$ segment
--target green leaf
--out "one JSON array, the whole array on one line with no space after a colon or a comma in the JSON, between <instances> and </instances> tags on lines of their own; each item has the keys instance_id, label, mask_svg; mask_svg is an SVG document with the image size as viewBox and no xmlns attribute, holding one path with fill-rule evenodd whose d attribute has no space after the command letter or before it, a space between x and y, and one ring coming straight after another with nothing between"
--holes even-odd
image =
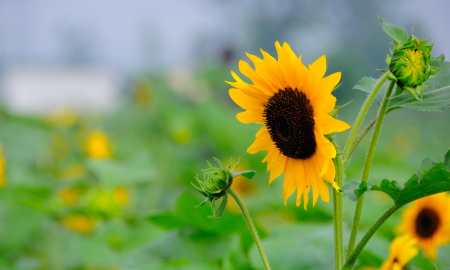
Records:
<instances>
[{"instance_id":1,"label":"green leaf","mask_svg":"<svg viewBox=\"0 0 450 270\"><path fill-rule=\"evenodd\" d=\"M400 47L408 40L408 34L406 30L399 26L389 23L385 23L383 19L381 19L377 14L378 19L382 22L384 32L386 33L397 42L398 42Z\"/></svg>"},{"instance_id":2,"label":"green leaf","mask_svg":"<svg viewBox=\"0 0 450 270\"><path fill-rule=\"evenodd\" d=\"M233 178L241 175L249 179L251 179L255 176L256 172L257 171L250 170L246 170L248 171L236 172L232 172L232 174Z\"/></svg>"},{"instance_id":3,"label":"green leaf","mask_svg":"<svg viewBox=\"0 0 450 270\"><path fill-rule=\"evenodd\" d=\"M369 189L372 188L373 184L371 183L364 182L350 181L352 182L345 183L342 189L344 193L350 200L355 201L365 192Z\"/></svg>"},{"instance_id":4,"label":"green leaf","mask_svg":"<svg viewBox=\"0 0 450 270\"><path fill-rule=\"evenodd\" d=\"M286 226L280 226L270 233L268 237L262 241L262 245L270 263L272 269L283 270L300 269L304 270L323 269L334 269L333 242L333 229L331 224L305 223ZM250 251L249 256L251 266L255 269L264 269L257 247L253 246Z\"/></svg>"},{"instance_id":5,"label":"green leaf","mask_svg":"<svg viewBox=\"0 0 450 270\"><path fill-rule=\"evenodd\" d=\"M391 197L396 205L400 207L408 203L421 198L431 195L447 191L450 191L450 172L448 169L448 165L450 162L450 150L445 156L444 162L435 164L434 160L427 158L422 162L419 168L420 174L420 178L416 173L405 183L404 188L400 187L396 181L390 181L386 179L383 180L380 186L374 186L369 190L374 191L380 191L385 193Z\"/></svg>"},{"instance_id":6,"label":"green leaf","mask_svg":"<svg viewBox=\"0 0 450 270\"><path fill-rule=\"evenodd\" d=\"M388 112L402 108L418 111L439 111L437 112L443 111L446 107L450 106L450 62L435 62L436 66L442 68L434 76L433 78L430 77L424 84L430 87L424 87L424 90L422 100L418 100L411 95L407 93L392 97L389 103Z\"/></svg>"}]
</instances>

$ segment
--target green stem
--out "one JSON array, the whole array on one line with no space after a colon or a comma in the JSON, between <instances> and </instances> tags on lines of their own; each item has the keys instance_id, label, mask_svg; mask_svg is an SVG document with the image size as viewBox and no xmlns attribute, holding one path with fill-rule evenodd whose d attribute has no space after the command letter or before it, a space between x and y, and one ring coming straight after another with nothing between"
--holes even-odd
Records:
<instances>
[{"instance_id":1,"label":"green stem","mask_svg":"<svg viewBox=\"0 0 450 270\"><path fill-rule=\"evenodd\" d=\"M354 141L354 142L348 154L348 157L351 156L351 155L361 141L370 130L375 124L378 118L378 116L376 116L364 129L364 130L360 132ZM349 158L345 159L347 160L343 160L343 167L345 168L346 165L349 160Z\"/></svg>"},{"instance_id":2,"label":"green stem","mask_svg":"<svg viewBox=\"0 0 450 270\"><path fill-rule=\"evenodd\" d=\"M266 270L270 270L271 269L267 258L264 252L261 242L254 224L253 223L248 211L243 203L243 202L239 195L230 187L228 190L228 194L235 200L239 207L245 219L253 237L263 262L264 266Z\"/></svg>"},{"instance_id":3,"label":"green stem","mask_svg":"<svg viewBox=\"0 0 450 270\"><path fill-rule=\"evenodd\" d=\"M363 250L365 246L374 234L385 221L396 211L400 208L399 206L395 205L388 210L366 233L351 254L347 259L344 266L343 266L342 270L350 270L354 267L353 266L360 254Z\"/></svg>"},{"instance_id":4,"label":"green stem","mask_svg":"<svg viewBox=\"0 0 450 270\"><path fill-rule=\"evenodd\" d=\"M367 182L369 175L375 151L377 143L380 133L384 118L393 88L395 84L395 81L392 81L389 86L386 93L385 97L379 110L378 117L370 146L364 167L363 174L361 182ZM365 194L363 194L358 198L357 202L351 233L347 253L347 260L354 247L358 231Z\"/></svg>"},{"instance_id":5,"label":"green stem","mask_svg":"<svg viewBox=\"0 0 450 270\"><path fill-rule=\"evenodd\" d=\"M350 135L346 145L344 149L343 158L345 161L349 159L351 154L350 149L351 149L358 131L363 120L369 108L380 89L388 77L388 73L385 73L379 80L372 91L367 98L360 111L354 124Z\"/></svg>"},{"instance_id":6,"label":"green stem","mask_svg":"<svg viewBox=\"0 0 450 270\"><path fill-rule=\"evenodd\" d=\"M340 269L344 262L343 234L343 194L337 190L333 189L333 194L334 216L334 235L335 257L335 269ZM333 161L336 169L336 175L335 180L338 186L341 187L343 186L343 168L341 158L338 154Z\"/></svg>"}]
</instances>

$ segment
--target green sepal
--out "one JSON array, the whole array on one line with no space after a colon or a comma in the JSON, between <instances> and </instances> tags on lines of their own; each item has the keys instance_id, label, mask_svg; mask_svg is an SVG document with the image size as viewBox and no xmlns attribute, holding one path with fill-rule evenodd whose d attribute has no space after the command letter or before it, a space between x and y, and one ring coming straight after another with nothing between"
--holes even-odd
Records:
<instances>
[{"instance_id":1,"label":"green sepal","mask_svg":"<svg viewBox=\"0 0 450 270\"><path fill-rule=\"evenodd\" d=\"M340 84L339 84L333 88L334 89L330 92L333 92L339 88L342 84L341 82Z\"/></svg>"},{"instance_id":2,"label":"green sepal","mask_svg":"<svg viewBox=\"0 0 450 270\"><path fill-rule=\"evenodd\" d=\"M212 202L213 216L207 216L210 218L215 219L213 218L218 218L222 217L225 211L227 204L228 199L228 195L227 194L223 196L221 202L219 206L215 211L214 208L214 202Z\"/></svg>"},{"instance_id":3,"label":"green sepal","mask_svg":"<svg viewBox=\"0 0 450 270\"><path fill-rule=\"evenodd\" d=\"M347 103L343 105L339 106L335 106L333 110L328 113L330 116L334 118L335 116L336 118L336 116L339 111L340 110L348 105L354 101L352 100Z\"/></svg>"},{"instance_id":4,"label":"green sepal","mask_svg":"<svg viewBox=\"0 0 450 270\"><path fill-rule=\"evenodd\" d=\"M247 170L247 171L236 172L232 172L232 174L233 178L238 176L242 176L241 175L249 179L251 179L255 176L256 172L256 171L251 170Z\"/></svg>"},{"instance_id":5,"label":"green sepal","mask_svg":"<svg viewBox=\"0 0 450 270\"><path fill-rule=\"evenodd\" d=\"M195 206L195 208L201 207L203 205L210 200L208 199L210 198L206 198L206 199L199 204L200 205Z\"/></svg>"}]
</instances>

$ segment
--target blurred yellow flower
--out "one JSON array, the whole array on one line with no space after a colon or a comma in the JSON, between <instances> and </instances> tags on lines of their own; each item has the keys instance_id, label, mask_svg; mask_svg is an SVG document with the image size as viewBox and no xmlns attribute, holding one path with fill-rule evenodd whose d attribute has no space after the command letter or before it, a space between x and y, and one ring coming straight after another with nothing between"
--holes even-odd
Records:
<instances>
[{"instance_id":1,"label":"blurred yellow flower","mask_svg":"<svg viewBox=\"0 0 450 270\"><path fill-rule=\"evenodd\" d=\"M65 227L72 230L85 234L90 234L93 230L95 226L95 223L93 219L89 217L82 215L73 214L66 217L62 221Z\"/></svg>"},{"instance_id":2,"label":"blurred yellow flower","mask_svg":"<svg viewBox=\"0 0 450 270\"><path fill-rule=\"evenodd\" d=\"M77 201L80 196L81 192L78 188L74 188L70 187L69 188L65 188L61 190L60 190L58 194L62 204L67 206L70 205L74 205Z\"/></svg>"},{"instance_id":3,"label":"blurred yellow flower","mask_svg":"<svg viewBox=\"0 0 450 270\"><path fill-rule=\"evenodd\" d=\"M124 206L128 204L129 202L129 194L126 188L124 187L118 187L113 190L113 197L115 201L118 206Z\"/></svg>"},{"instance_id":4,"label":"blurred yellow flower","mask_svg":"<svg viewBox=\"0 0 450 270\"><path fill-rule=\"evenodd\" d=\"M98 159L102 159L111 157L111 146L106 134L100 131L97 130L92 132L91 133L88 139L85 143L85 149L87 153L91 158Z\"/></svg>"},{"instance_id":5,"label":"blurred yellow flower","mask_svg":"<svg viewBox=\"0 0 450 270\"><path fill-rule=\"evenodd\" d=\"M401 233L405 233L410 235L417 240L417 245L431 260L436 260L437 254L437 248L441 245L446 244L450 242L450 196L445 192L423 198L415 201L402 212L403 217L402 222L399 224L398 229Z\"/></svg>"},{"instance_id":6,"label":"blurred yellow flower","mask_svg":"<svg viewBox=\"0 0 450 270\"><path fill-rule=\"evenodd\" d=\"M3 188L6 184L6 180L5 165L5 161L3 157L3 153L1 145L0 147L0 188Z\"/></svg>"},{"instance_id":7,"label":"blurred yellow flower","mask_svg":"<svg viewBox=\"0 0 450 270\"><path fill-rule=\"evenodd\" d=\"M413 246L417 243L417 240L406 234L401 236L396 237L391 244L390 249L389 256L387 260L381 266L380 270L402 270L404 266L418 254L418 249Z\"/></svg>"},{"instance_id":8,"label":"blurred yellow flower","mask_svg":"<svg viewBox=\"0 0 450 270\"><path fill-rule=\"evenodd\" d=\"M67 179L74 180L83 176L86 172L86 168L79 164L72 164L66 168L62 173L62 178Z\"/></svg>"}]
</instances>

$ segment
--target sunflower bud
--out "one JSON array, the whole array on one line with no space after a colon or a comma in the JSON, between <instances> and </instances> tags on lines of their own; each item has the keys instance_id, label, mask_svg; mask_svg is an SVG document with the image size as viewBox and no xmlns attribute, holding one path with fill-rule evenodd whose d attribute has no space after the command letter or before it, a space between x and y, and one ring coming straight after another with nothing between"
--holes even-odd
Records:
<instances>
[{"instance_id":1,"label":"sunflower bud","mask_svg":"<svg viewBox=\"0 0 450 270\"><path fill-rule=\"evenodd\" d=\"M408 40L401 47L399 43L394 41L395 48L392 53L392 57L387 56L386 61L389 66L389 70L391 73L389 77L390 80L395 80L399 88L397 94L402 92L406 89L417 99L422 96L424 83L430 76L436 73L440 69L430 65L430 63L437 60L431 58L431 52L434 45L426 46L427 40L420 41L413 35L411 35Z\"/></svg>"},{"instance_id":2,"label":"sunflower bud","mask_svg":"<svg viewBox=\"0 0 450 270\"><path fill-rule=\"evenodd\" d=\"M200 180L197 175L196 179L200 186L196 186L195 184L191 183L200 193L207 198L199 205L197 207L201 206L209 201L213 210L214 214L211 218L217 218L223 215L227 202L227 192L231 185L234 177L241 175L246 177L250 179L256 174L252 171L234 172L239 163L239 160L231 170L232 160L231 158L226 168L218 159L214 158L220 166L220 168L213 167L208 161L209 168L204 171L204 175L203 180ZM222 197L222 201L219 207L215 209L214 205L216 201Z\"/></svg>"}]
</instances>

